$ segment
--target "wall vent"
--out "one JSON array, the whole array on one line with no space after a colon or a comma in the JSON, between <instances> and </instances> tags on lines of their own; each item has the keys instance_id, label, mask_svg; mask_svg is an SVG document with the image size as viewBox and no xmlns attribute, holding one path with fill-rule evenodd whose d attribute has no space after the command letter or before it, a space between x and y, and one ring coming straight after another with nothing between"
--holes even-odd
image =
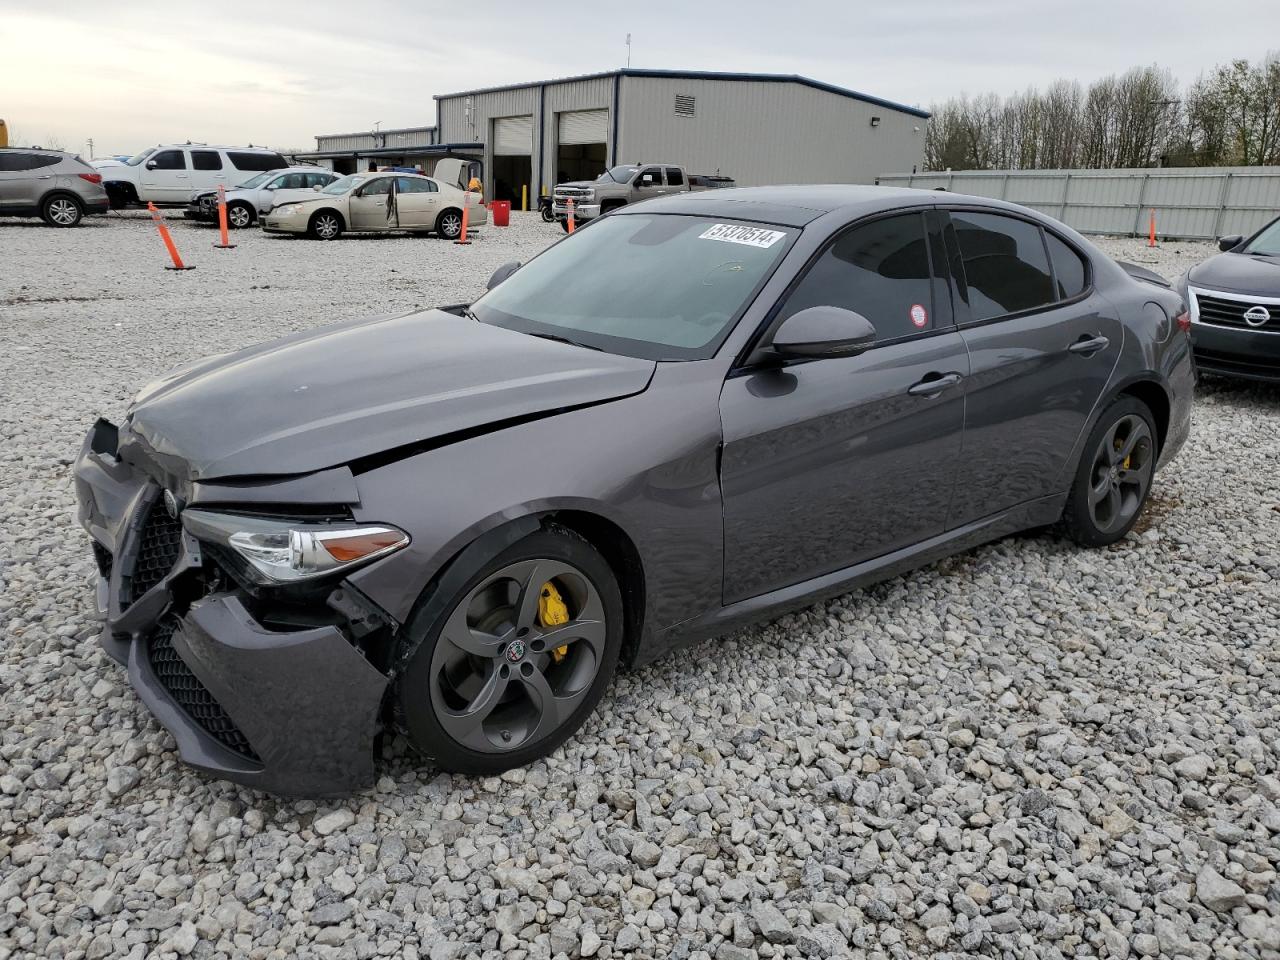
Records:
<instances>
[{"instance_id":1,"label":"wall vent","mask_svg":"<svg viewBox=\"0 0 1280 960\"><path fill-rule=\"evenodd\" d=\"M674 98L674 116L693 117L696 115L696 98L691 95L685 95L677 94Z\"/></svg>"}]
</instances>

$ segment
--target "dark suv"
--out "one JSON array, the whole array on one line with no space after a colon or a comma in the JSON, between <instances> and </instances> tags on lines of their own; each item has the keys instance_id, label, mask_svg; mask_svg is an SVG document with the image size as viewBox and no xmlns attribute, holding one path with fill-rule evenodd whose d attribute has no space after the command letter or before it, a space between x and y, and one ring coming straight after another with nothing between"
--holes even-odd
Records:
<instances>
[{"instance_id":1,"label":"dark suv","mask_svg":"<svg viewBox=\"0 0 1280 960\"><path fill-rule=\"evenodd\" d=\"M76 155L59 151L36 148L0 148L0 216L31 217L39 216L51 227L69 227L77 225L86 213L106 213L109 201L100 174Z\"/></svg>"}]
</instances>

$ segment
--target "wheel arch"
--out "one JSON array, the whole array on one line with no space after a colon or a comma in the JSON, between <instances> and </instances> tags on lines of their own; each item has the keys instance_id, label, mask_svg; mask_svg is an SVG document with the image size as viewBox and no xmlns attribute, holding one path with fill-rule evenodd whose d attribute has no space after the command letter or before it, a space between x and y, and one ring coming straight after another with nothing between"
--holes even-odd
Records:
<instances>
[{"instance_id":1,"label":"wheel arch","mask_svg":"<svg viewBox=\"0 0 1280 960\"><path fill-rule=\"evenodd\" d=\"M37 202L37 208L42 210L47 202L57 197L65 197L74 201L79 207L83 213L86 209L83 199L73 191L62 187L52 187L42 194Z\"/></svg>"},{"instance_id":2,"label":"wheel arch","mask_svg":"<svg viewBox=\"0 0 1280 960\"><path fill-rule=\"evenodd\" d=\"M628 200L617 198L603 200L601 203L601 214L607 213L628 205Z\"/></svg>"},{"instance_id":3,"label":"wheel arch","mask_svg":"<svg viewBox=\"0 0 1280 960\"><path fill-rule=\"evenodd\" d=\"M314 210L308 219L309 228L313 223L316 217L323 213L331 213L337 217L341 225L343 230L348 229L347 221L343 213L335 207L326 207Z\"/></svg>"},{"instance_id":4,"label":"wheel arch","mask_svg":"<svg viewBox=\"0 0 1280 960\"><path fill-rule=\"evenodd\" d=\"M1119 385L1108 399L1108 404L1122 396L1131 396L1143 402L1151 411L1156 421L1157 445L1157 455L1163 451L1168 435L1172 411L1172 402L1167 390L1159 381L1154 373L1139 374Z\"/></svg>"}]
</instances>

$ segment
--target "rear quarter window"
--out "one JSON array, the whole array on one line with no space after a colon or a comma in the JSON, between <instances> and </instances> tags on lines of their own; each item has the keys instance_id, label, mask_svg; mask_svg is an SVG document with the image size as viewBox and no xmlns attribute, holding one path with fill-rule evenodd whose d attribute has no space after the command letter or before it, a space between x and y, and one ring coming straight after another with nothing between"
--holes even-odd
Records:
<instances>
[{"instance_id":1,"label":"rear quarter window","mask_svg":"<svg viewBox=\"0 0 1280 960\"><path fill-rule=\"evenodd\" d=\"M1051 232L1046 231L1046 239L1055 277L1055 292L1059 300L1071 299L1084 292L1087 287L1089 274L1087 263L1076 250Z\"/></svg>"}]
</instances>

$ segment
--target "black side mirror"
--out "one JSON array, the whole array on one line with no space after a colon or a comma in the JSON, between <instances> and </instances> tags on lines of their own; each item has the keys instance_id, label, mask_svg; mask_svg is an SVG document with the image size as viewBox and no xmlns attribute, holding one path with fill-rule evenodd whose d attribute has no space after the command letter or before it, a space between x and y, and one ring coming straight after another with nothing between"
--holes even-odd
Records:
<instances>
[{"instance_id":1,"label":"black side mirror","mask_svg":"<svg viewBox=\"0 0 1280 960\"><path fill-rule=\"evenodd\" d=\"M486 290L491 290L503 282L516 272L521 266L520 261L510 261L497 268L491 276L486 286Z\"/></svg>"},{"instance_id":2,"label":"black side mirror","mask_svg":"<svg viewBox=\"0 0 1280 960\"><path fill-rule=\"evenodd\" d=\"M1220 250L1224 252L1230 251L1241 243L1244 238L1242 235L1230 235L1219 238L1217 242Z\"/></svg>"},{"instance_id":3,"label":"black side mirror","mask_svg":"<svg viewBox=\"0 0 1280 960\"><path fill-rule=\"evenodd\" d=\"M789 359L807 359L852 356L865 350L875 342L876 334L874 326L862 314L832 306L815 306L800 311L787 318L774 333L771 346L776 354Z\"/></svg>"}]
</instances>

